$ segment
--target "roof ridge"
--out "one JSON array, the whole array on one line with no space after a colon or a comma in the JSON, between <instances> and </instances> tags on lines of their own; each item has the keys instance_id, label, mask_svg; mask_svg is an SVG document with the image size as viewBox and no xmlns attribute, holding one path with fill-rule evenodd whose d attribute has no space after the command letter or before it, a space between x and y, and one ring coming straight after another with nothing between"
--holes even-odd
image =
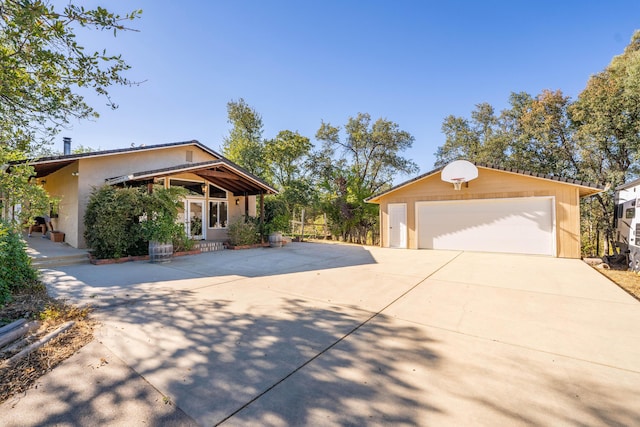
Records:
<instances>
[{"instance_id":1,"label":"roof ridge","mask_svg":"<svg viewBox=\"0 0 640 427\"><path fill-rule=\"evenodd\" d=\"M222 155L216 151L208 147L194 138L193 140L147 145L143 145L131 147L111 149L64 155L42 157L22 160L13 161L9 164L38 163L56 161L60 161L98 156L117 154L121 154L138 151L142 151L173 147L191 145L195 145L217 157L222 157Z\"/></svg>"}]
</instances>

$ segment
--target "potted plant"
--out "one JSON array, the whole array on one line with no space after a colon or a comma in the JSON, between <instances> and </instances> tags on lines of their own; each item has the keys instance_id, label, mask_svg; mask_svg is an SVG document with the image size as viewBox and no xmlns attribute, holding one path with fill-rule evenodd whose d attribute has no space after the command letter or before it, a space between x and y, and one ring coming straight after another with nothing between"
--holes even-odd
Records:
<instances>
[{"instance_id":1,"label":"potted plant","mask_svg":"<svg viewBox=\"0 0 640 427\"><path fill-rule=\"evenodd\" d=\"M182 224L176 223L179 209L182 205L181 197L185 194L183 189L174 187L166 189L159 186L154 186L153 190L145 197L145 213L142 222L143 236L149 241L149 256L150 262L170 262L173 255L173 241L185 232Z\"/></svg>"},{"instance_id":2,"label":"potted plant","mask_svg":"<svg viewBox=\"0 0 640 427\"><path fill-rule=\"evenodd\" d=\"M269 245L273 248L278 248L283 246L283 235L282 231L286 229L288 224L288 218L284 215L277 215L264 224L264 234L268 236Z\"/></svg>"}]
</instances>

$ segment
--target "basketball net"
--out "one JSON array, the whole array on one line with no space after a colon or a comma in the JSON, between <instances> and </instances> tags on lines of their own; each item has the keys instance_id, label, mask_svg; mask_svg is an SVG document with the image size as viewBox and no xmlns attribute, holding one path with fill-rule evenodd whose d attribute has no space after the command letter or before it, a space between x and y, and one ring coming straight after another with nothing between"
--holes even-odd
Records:
<instances>
[{"instance_id":1,"label":"basketball net","mask_svg":"<svg viewBox=\"0 0 640 427\"><path fill-rule=\"evenodd\" d=\"M455 178L451 180L454 186L454 190L458 191L461 190L461 187L464 181L464 178Z\"/></svg>"}]
</instances>

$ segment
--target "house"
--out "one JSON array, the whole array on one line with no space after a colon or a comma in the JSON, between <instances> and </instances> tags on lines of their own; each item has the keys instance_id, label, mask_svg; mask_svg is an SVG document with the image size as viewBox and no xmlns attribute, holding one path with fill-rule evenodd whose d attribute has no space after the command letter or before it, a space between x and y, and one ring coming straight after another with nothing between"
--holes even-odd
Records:
<instances>
[{"instance_id":1,"label":"house","mask_svg":"<svg viewBox=\"0 0 640 427\"><path fill-rule=\"evenodd\" d=\"M476 164L477 179L457 184L461 187L457 191L452 183L441 180L442 168L433 170L367 199L367 202L380 204L380 226L381 246L417 249L444 249L545 255L568 258L581 258L580 221L580 198L590 196L602 191L604 187L595 184L519 170Z\"/></svg>"},{"instance_id":2,"label":"house","mask_svg":"<svg viewBox=\"0 0 640 427\"><path fill-rule=\"evenodd\" d=\"M192 141L126 148L78 154L69 154L70 148L65 140L65 155L37 159L29 162L35 168L35 181L52 196L61 199L52 220L55 229L65 233L65 241L73 247L85 248L83 218L93 188L106 184L136 186L155 184L184 187L188 191L180 219L184 222L187 233L192 239L223 240L227 237L226 229L229 222L243 215L256 216L257 203L262 203L264 195L278 192L262 180L225 158L220 154L197 141Z\"/></svg>"}]
</instances>

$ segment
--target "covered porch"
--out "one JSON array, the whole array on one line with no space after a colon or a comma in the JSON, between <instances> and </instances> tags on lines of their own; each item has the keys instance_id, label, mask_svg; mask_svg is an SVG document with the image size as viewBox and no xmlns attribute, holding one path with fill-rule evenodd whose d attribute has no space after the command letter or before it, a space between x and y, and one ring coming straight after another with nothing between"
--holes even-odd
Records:
<instances>
[{"instance_id":1,"label":"covered porch","mask_svg":"<svg viewBox=\"0 0 640 427\"><path fill-rule=\"evenodd\" d=\"M276 194L277 191L238 166L222 159L182 165L160 169L135 172L127 175L106 179L108 185L130 185L135 186L146 185L151 192L154 184L168 187L183 187L187 192L182 210L179 215L179 221L185 224L185 230L190 239L221 242L227 239L227 227L229 223L244 216L256 216L259 211L261 220L264 221L264 196L268 194Z\"/></svg>"},{"instance_id":2,"label":"covered porch","mask_svg":"<svg viewBox=\"0 0 640 427\"><path fill-rule=\"evenodd\" d=\"M214 242L210 244L201 243L203 251L215 250L217 244L227 240L227 228L229 223L245 216L260 216L264 222L264 195L277 194L276 190L257 177L240 167L224 159L217 159L208 161L182 164L170 167L148 170L133 169L130 173L104 179L106 185L139 187L145 186L151 191L154 185L161 185L167 188L175 186L184 188L187 192L179 219L184 225L187 234L192 240ZM34 164L37 182L45 182L47 176L57 170L51 164L43 165ZM78 220L82 221L82 214L85 209L80 209ZM58 166L68 166L62 161Z\"/></svg>"}]
</instances>

